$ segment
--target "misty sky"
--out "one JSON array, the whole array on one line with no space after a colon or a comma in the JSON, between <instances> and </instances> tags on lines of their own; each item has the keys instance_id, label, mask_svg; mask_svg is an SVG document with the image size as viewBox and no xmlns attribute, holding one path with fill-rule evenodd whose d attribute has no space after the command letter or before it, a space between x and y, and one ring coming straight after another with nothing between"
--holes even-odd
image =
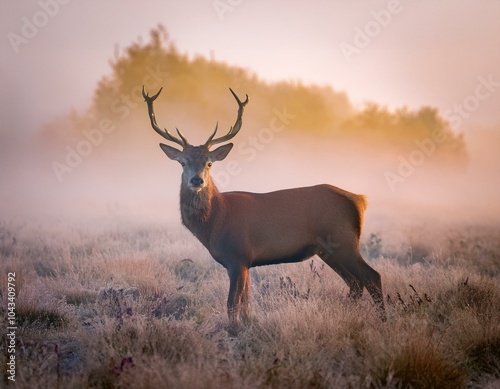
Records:
<instances>
[{"instance_id":1,"label":"misty sky","mask_svg":"<svg viewBox=\"0 0 500 389\"><path fill-rule=\"evenodd\" d=\"M467 124L497 124L500 99L500 62L500 0L473 1L469 0L311 1L220 0L187 1L71 0L48 0L21 2L2 0L0 4L1 57L0 62L1 85L0 110L2 132L7 127L17 131L30 131L57 115L63 115L73 108L81 112L88 107L97 81L110 71L109 61L118 47L124 48L141 37L148 40L149 30L159 23L163 24L180 51L192 56L199 54L246 68L266 80L301 80L306 83L329 84L337 90L345 90L356 105L369 99L392 107L430 105L437 106L444 112L474 95L482 77L490 80L490 93L482 92L478 106L470 99L471 109L464 113ZM40 25L35 32L26 26L26 20Z\"/></svg>"}]
</instances>

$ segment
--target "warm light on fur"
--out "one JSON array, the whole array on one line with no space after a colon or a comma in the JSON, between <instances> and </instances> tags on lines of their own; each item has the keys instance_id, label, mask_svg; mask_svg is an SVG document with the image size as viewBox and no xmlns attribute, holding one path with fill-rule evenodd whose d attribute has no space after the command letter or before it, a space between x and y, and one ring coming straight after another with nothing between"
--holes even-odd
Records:
<instances>
[{"instance_id":1,"label":"warm light on fur","mask_svg":"<svg viewBox=\"0 0 500 389\"><path fill-rule=\"evenodd\" d=\"M244 106L248 103L248 96L243 103L231 89L239 107L236 122L225 137L215 138L217 128L203 146L191 146L178 129L179 138L158 127L153 109L153 102L161 91L151 97L143 90L143 95L147 104L152 128L166 139L182 146L182 151L163 144L159 145L168 157L181 163L183 170L180 197L182 222L208 250L215 260L226 268L231 282L227 304L229 320L234 324L241 318L247 321L249 314L250 284L249 269L256 266L303 261L317 255L342 277L349 287L349 296L355 300L359 299L365 286L379 309L380 318L386 320L380 275L365 262L359 251L359 242L366 203L364 196L354 194L330 185L322 185L284 190L268 193L230 192L220 193L210 177L210 168L213 162L223 160L232 148L232 144L223 145L213 151L209 150L212 145L230 140L241 129Z\"/></svg>"}]
</instances>

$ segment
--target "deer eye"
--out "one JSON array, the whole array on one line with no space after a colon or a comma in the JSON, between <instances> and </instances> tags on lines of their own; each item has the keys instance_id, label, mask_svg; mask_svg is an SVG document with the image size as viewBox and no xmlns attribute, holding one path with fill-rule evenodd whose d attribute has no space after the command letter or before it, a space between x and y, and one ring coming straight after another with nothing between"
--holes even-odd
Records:
<instances>
[{"instance_id":1,"label":"deer eye","mask_svg":"<svg viewBox=\"0 0 500 389\"><path fill-rule=\"evenodd\" d=\"M211 168L210 167L212 166L212 162L208 162L207 165L207 167Z\"/></svg>"},{"instance_id":2,"label":"deer eye","mask_svg":"<svg viewBox=\"0 0 500 389\"><path fill-rule=\"evenodd\" d=\"M185 162L180 162L181 166L183 167L187 164Z\"/></svg>"}]
</instances>

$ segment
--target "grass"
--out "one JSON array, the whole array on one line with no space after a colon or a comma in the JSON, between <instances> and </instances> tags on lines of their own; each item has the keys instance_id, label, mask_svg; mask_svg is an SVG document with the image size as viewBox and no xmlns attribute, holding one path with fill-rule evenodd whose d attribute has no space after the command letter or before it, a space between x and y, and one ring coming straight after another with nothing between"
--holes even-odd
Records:
<instances>
[{"instance_id":1,"label":"grass","mask_svg":"<svg viewBox=\"0 0 500 389\"><path fill-rule=\"evenodd\" d=\"M249 324L235 329L229 327L225 308L228 286L227 274L187 231L160 225L53 226L31 227L6 221L0 224L0 251L2 266L0 318L7 317L6 271L16 272L16 310L18 328L16 342L17 373L15 386L19 388L136 388L170 387L175 388L468 388L497 387L500 383L500 237L496 228L452 228L431 241L422 230L414 230L400 246L386 247L383 233L367 232L363 245L370 262L382 275L388 315L387 323L380 322L368 295L355 305L347 299L347 287L335 273L318 259L298 264L265 267L252 270L252 316ZM8 384L5 373L7 352L2 342L0 356L4 384Z\"/></svg>"}]
</instances>

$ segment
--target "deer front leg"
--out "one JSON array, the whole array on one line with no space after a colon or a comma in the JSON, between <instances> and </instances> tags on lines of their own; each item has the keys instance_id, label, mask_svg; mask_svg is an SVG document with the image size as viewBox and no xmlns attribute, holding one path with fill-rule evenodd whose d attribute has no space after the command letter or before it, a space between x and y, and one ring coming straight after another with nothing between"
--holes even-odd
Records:
<instances>
[{"instance_id":1,"label":"deer front leg","mask_svg":"<svg viewBox=\"0 0 500 389\"><path fill-rule=\"evenodd\" d=\"M248 323L250 318L250 305L249 307L250 300L250 276L249 269L245 267L244 272L244 287L243 287L241 303L242 307L241 311L241 315L243 322Z\"/></svg>"},{"instance_id":2,"label":"deer front leg","mask_svg":"<svg viewBox=\"0 0 500 389\"><path fill-rule=\"evenodd\" d=\"M230 286L227 304L228 315L229 319L232 324L237 323L240 317L240 315L243 305L243 318L246 320L248 316L249 282L250 284L249 269L245 267L238 267L236 268L229 268L228 273L230 281Z\"/></svg>"}]
</instances>

